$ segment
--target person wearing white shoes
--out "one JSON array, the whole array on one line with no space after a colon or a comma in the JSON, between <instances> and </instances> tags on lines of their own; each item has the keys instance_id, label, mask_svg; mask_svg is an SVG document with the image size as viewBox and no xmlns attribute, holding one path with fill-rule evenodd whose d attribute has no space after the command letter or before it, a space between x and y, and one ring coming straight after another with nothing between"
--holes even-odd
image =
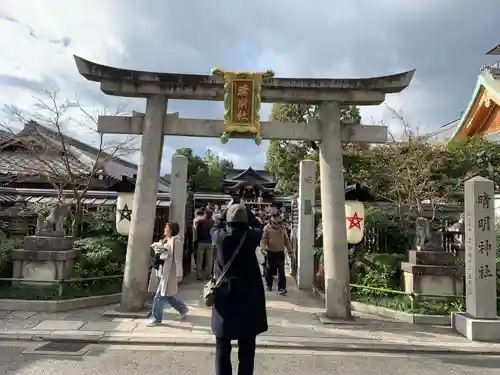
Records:
<instances>
[{"instance_id":1,"label":"person wearing white shoes","mask_svg":"<svg viewBox=\"0 0 500 375\"><path fill-rule=\"evenodd\" d=\"M165 240L152 244L155 255L153 259L155 269L148 288L150 292L156 290L151 311L152 319L147 326L154 326L162 324L165 302L169 303L179 313L181 318L185 318L189 310L185 303L177 297L178 291L178 283L182 280L183 274L182 260L183 252L183 243L182 239L179 235L179 225L174 222L168 222L165 227L164 232Z\"/></svg>"}]
</instances>

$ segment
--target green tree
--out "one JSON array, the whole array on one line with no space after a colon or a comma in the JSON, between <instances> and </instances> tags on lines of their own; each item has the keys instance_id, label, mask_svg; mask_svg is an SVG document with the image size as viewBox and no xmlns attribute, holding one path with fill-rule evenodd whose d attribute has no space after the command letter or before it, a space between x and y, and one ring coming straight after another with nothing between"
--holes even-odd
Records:
<instances>
[{"instance_id":1,"label":"green tree","mask_svg":"<svg viewBox=\"0 0 500 375\"><path fill-rule=\"evenodd\" d=\"M396 138L390 134L390 144L366 145L351 143L343 145L344 178L347 183L360 183L370 188L372 193L378 198L391 201L400 206L409 206L414 213L421 213L423 203L435 206L440 204L462 199L463 182L472 177L478 175L494 179L497 184L500 180L500 146L482 137L464 137L455 139L445 145L434 143L427 134L418 134L399 112L389 108L390 112L402 131L402 136ZM267 156L267 169L278 177L278 191L284 194L296 194L298 187L300 161L306 159L318 160L317 148L310 142L271 141ZM317 107L305 105L278 105L273 106L271 117L274 121L305 122L308 117L318 119ZM360 122L359 113L355 107L343 109L342 118Z\"/></svg>"},{"instance_id":2,"label":"green tree","mask_svg":"<svg viewBox=\"0 0 500 375\"><path fill-rule=\"evenodd\" d=\"M414 131L411 127L397 111L390 109L403 130L403 136L399 141L394 140L390 145L380 145L370 149L372 165L370 165L372 188L379 196L401 203L407 204L420 214L423 201L435 207L439 204L447 203L463 199L463 183L468 179L478 175L490 178L498 182L500 155L500 149L497 144L482 137L463 137L457 138L445 144L434 143L428 135L421 135Z\"/></svg>"},{"instance_id":3,"label":"green tree","mask_svg":"<svg viewBox=\"0 0 500 375\"><path fill-rule=\"evenodd\" d=\"M498 186L500 179L500 148L498 144L480 136L466 137L455 138L446 145L446 151L452 155L454 162L452 167L448 172L452 177L457 178L461 176L469 178L479 175L488 178L493 179Z\"/></svg>"},{"instance_id":4,"label":"green tree","mask_svg":"<svg viewBox=\"0 0 500 375\"><path fill-rule=\"evenodd\" d=\"M176 150L174 154L186 156L188 159L188 181L193 191L216 192L220 192L222 189L222 181L225 174L234 168L233 163L226 159L222 159L217 156L209 149L202 158L201 156L194 155L192 148L182 148Z\"/></svg>"},{"instance_id":5,"label":"green tree","mask_svg":"<svg viewBox=\"0 0 500 375\"><path fill-rule=\"evenodd\" d=\"M373 146L355 155L363 158L368 172L364 176L363 183L371 188L373 194L379 198L393 202L398 206L401 222L406 221L409 211L401 212L402 205L409 207L413 215L421 216L423 212L423 204L429 204L435 208L440 204L448 202L462 187L465 177L464 173L454 173L455 163L455 157L444 145L433 142L428 134L419 134L404 118L401 113L396 110L388 108L402 133L397 139L393 135L389 134L390 143Z\"/></svg>"},{"instance_id":6,"label":"green tree","mask_svg":"<svg viewBox=\"0 0 500 375\"><path fill-rule=\"evenodd\" d=\"M299 179L299 171L300 161L307 159L318 160L318 154L316 144L313 142L300 141L272 140L267 153L266 169L275 175L278 181L276 189L280 193L284 195L290 195L297 192ZM300 104L275 104L272 109L270 117L273 121L291 122L296 123L307 122L307 118L319 119L318 106L314 105ZM341 119L346 120L350 120L359 123L361 119L358 108L354 106L350 106L341 109Z\"/></svg>"},{"instance_id":7,"label":"green tree","mask_svg":"<svg viewBox=\"0 0 500 375\"><path fill-rule=\"evenodd\" d=\"M175 150L174 154L183 156L187 157L188 161L188 182L192 184L196 175L199 171L204 170L206 166L204 160L200 156L194 155L192 148L180 148Z\"/></svg>"},{"instance_id":8,"label":"green tree","mask_svg":"<svg viewBox=\"0 0 500 375\"><path fill-rule=\"evenodd\" d=\"M403 117L400 113L390 108L394 118L399 124L403 132L401 137L397 139L391 136L392 140L390 144L375 146L366 151L357 154L356 157L364 157L370 172L366 175L365 184L370 186L375 195L401 205L408 205L414 213L422 214L422 204L430 204L435 208L440 204L453 202L463 199L463 183L468 179L478 175L491 178L498 182L500 170L497 166L500 161L500 149L497 144L482 137L461 137L444 144L435 143L427 134L418 134Z\"/></svg>"},{"instance_id":9,"label":"green tree","mask_svg":"<svg viewBox=\"0 0 500 375\"><path fill-rule=\"evenodd\" d=\"M366 177L364 184L370 187L374 195L382 199L391 201L400 207L406 205L420 216L423 212L421 207L424 203L436 206L442 203L460 188L462 182L461 178L452 178L447 172L453 164L452 155L446 152L442 146L430 143L425 136L420 136L414 133L408 133L403 140L386 145L381 145L373 147L362 155L368 158L369 173Z\"/></svg>"}]
</instances>

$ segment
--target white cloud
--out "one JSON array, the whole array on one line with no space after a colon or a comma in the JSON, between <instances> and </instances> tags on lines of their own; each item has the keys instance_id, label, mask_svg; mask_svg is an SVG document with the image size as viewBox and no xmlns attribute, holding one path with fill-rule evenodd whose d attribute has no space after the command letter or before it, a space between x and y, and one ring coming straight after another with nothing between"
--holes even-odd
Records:
<instances>
[{"instance_id":1,"label":"white cloud","mask_svg":"<svg viewBox=\"0 0 500 375\"><path fill-rule=\"evenodd\" d=\"M79 99L90 108L114 107L119 99L106 96L100 92L97 83L87 81L78 75L73 59L73 53L97 62L126 68L191 73L207 73L216 65L227 69L260 71L270 68L280 77L361 77L390 74L415 68L417 72L411 86L401 94L387 96L386 104L396 109L402 109L408 121L423 128L434 128L456 117L468 102L485 51L499 42L495 40L497 15L500 11L499 0L483 0L481 8L467 0L454 0L406 2L392 0L345 2L338 0L325 0L313 5L305 0L288 0L241 2L230 0L219 0L216 5L202 0L180 1L149 0L142 2L127 0L103 0L91 4L80 0L65 1L59 0L3 0L0 4L0 25L2 58L0 62L0 101L4 104L15 104L22 108L33 109L34 96L39 96L39 90L51 85L58 86L67 97ZM221 145L218 139L166 139L163 170L169 170L170 155L176 147L192 147L198 155L210 148L231 159L239 167L263 167L266 145L256 146L250 141L232 140L226 145ZM168 108L186 117L222 118L221 104L199 102L171 101ZM387 122L394 132L398 129L383 105L361 109L365 122ZM145 100L126 100L131 109L144 110ZM266 119L270 111L270 105L262 107L262 118ZM82 130L75 127L72 131L82 135Z\"/></svg>"},{"instance_id":2,"label":"white cloud","mask_svg":"<svg viewBox=\"0 0 500 375\"><path fill-rule=\"evenodd\" d=\"M2 59L1 72L6 68L19 68L18 73L23 74L23 78L37 78L47 76L55 78L61 75L74 75L75 69L72 59L72 53L84 55L90 59L95 59L105 64L119 61L121 55L126 51L120 36L120 31L125 25L120 20L116 11L119 1L101 1L97 8L84 1L76 0L70 2L62 0L52 0L49 7L45 0L22 1L10 0L4 0L0 5L0 13L16 21L2 22L0 27L3 35L11 35L11 38L2 38L0 45L3 50L9 51L9 60Z\"/></svg>"},{"instance_id":3,"label":"white cloud","mask_svg":"<svg viewBox=\"0 0 500 375\"><path fill-rule=\"evenodd\" d=\"M256 144L253 148L255 152L242 154L243 153L237 153L230 151L228 145L214 146L211 150L215 155L222 159L231 160L236 168L245 169L251 166L257 169L262 167L265 163L265 159L267 148L267 142L264 141L263 144L258 146ZM235 147L234 143L238 144L239 143L250 142L247 140L230 140Z\"/></svg>"},{"instance_id":4,"label":"white cloud","mask_svg":"<svg viewBox=\"0 0 500 375\"><path fill-rule=\"evenodd\" d=\"M116 16L112 8L113 4L109 1L99 5L100 11L91 12L87 2L77 1L69 3L65 1L54 0L47 7L47 2L35 0L27 2L5 0L0 3L0 33L6 37L0 38L0 48L4 53L0 63L0 75L3 79L0 99L3 104L13 104L36 116L41 111L34 107L38 100L48 101L49 97L40 90L57 87L60 91L58 95L60 104L68 99L75 103L80 93L79 86L87 83L78 75L73 58L74 52L105 63L117 62L125 51L120 39ZM98 141L94 124L85 117L77 108L72 108L67 115L72 118L65 131L71 136L82 137L88 142L95 145ZM87 110L91 113L102 112L104 103L95 97L86 95L82 98ZM86 126L79 126L83 122Z\"/></svg>"},{"instance_id":5,"label":"white cloud","mask_svg":"<svg viewBox=\"0 0 500 375\"><path fill-rule=\"evenodd\" d=\"M388 126L390 132L394 135L401 134L402 130L401 120L392 111L396 111L411 128L416 131L425 133L442 124L430 124L421 122L422 116L426 109L425 106L432 98L432 94L426 90L424 86L420 84L419 79L415 79L412 83L412 90L406 90L398 94L387 95L386 100L382 105L361 107L360 110L364 123L378 125L382 124Z\"/></svg>"}]
</instances>

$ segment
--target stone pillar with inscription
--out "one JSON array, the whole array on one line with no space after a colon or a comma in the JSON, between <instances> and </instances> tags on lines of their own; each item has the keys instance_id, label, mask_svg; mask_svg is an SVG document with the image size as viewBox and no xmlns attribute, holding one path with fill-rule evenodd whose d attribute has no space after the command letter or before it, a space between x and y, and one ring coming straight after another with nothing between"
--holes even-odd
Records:
<instances>
[{"instance_id":1,"label":"stone pillar with inscription","mask_svg":"<svg viewBox=\"0 0 500 375\"><path fill-rule=\"evenodd\" d=\"M187 157L180 155L173 155L172 159L171 188L170 195L171 193L171 204L169 216L169 220L179 223L179 234L184 237L185 235L185 230L187 195L188 188L187 183L188 161Z\"/></svg>"},{"instance_id":2,"label":"stone pillar with inscription","mask_svg":"<svg viewBox=\"0 0 500 375\"><path fill-rule=\"evenodd\" d=\"M495 224L494 195L494 185L493 181L477 176L465 182L465 227L466 309L466 313L454 313L452 317L452 324L457 331L471 340L484 341L496 341L500 339L500 320L497 316L496 281L496 247Z\"/></svg>"},{"instance_id":3,"label":"stone pillar with inscription","mask_svg":"<svg viewBox=\"0 0 500 375\"><path fill-rule=\"evenodd\" d=\"M299 188L298 209L299 213L298 222L298 251L297 258L298 262L297 269L297 279L299 289L308 290L312 290L314 279L314 252L315 224L315 217L313 211L315 200L316 161L312 160L305 160L300 162L300 175Z\"/></svg>"}]
</instances>

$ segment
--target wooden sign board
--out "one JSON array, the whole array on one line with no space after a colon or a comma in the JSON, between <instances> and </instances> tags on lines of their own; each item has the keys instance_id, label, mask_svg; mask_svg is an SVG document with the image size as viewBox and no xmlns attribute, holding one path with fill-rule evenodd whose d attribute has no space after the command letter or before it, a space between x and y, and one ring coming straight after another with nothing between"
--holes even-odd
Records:
<instances>
[{"instance_id":1,"label":"wooden sign board","mask_svg":"<svg viewBox=\"0 0 500 375\"><path fill-rule=\"evenodd\" d=\"M226 71L219 69L215 69L211 71L215 75L223 76L225 81L224 90L224 131L221 136L221 143L227 143L232 133L238 133L239 135L248 134L252 136L257 144L261 144L262 140L260 129L261 88L263 79L268 79L274 77L274 72L269 70L263 73L237 72Z\"/></svg>"}]
</instances>

